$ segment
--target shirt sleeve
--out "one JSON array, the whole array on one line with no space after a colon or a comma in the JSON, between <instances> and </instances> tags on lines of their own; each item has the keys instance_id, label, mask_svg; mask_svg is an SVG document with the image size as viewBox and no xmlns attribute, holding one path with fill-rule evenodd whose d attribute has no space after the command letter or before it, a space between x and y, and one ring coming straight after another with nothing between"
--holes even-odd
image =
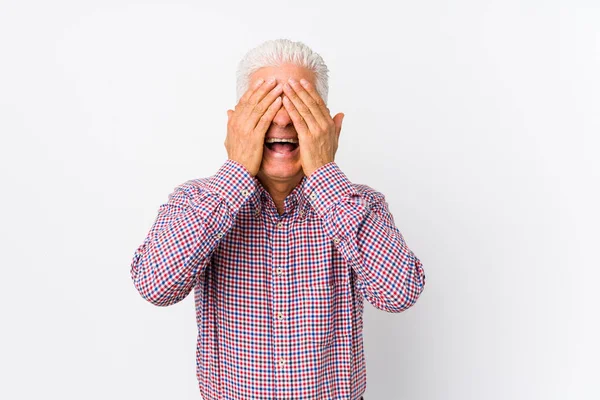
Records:
<instances>
[{"instance_id":1,"label":"shirt sleeve","mask_svg":"<svg viewBox=\"0 0 600 400\"><path fill-rule=\"evenodd\" d=\"M340 253L354 270L358 278L356 284L361 293L374 307L389 312L402 312L414 304L423 290L425 283L425 275L421 262L408 247L389 210L384 195L365 185L353 185L334 161L317 169L307 180L304 191L316 212L322 220L325 233L329 236Z\"/></svg>"},{"instance_id":2,"label":"shirt sleeve","mask_svg":"<svg viewBox=\"0 0 600 400\"><path fill-rule=\"evenodd\" d=\"M197 276L203 272L210 260L211 255L224 235L230 230L240 209L257 188L257 181L242 165L232 160L227 160L213 177L188 181L176 187L168 197L167 203L161 205L158 210L158 215L144 241L136 250L132 260L130 272L134 285L142 297L156 306L169 306L182 300L188 295L195 284Z\"/></svg>"}]
</instances>

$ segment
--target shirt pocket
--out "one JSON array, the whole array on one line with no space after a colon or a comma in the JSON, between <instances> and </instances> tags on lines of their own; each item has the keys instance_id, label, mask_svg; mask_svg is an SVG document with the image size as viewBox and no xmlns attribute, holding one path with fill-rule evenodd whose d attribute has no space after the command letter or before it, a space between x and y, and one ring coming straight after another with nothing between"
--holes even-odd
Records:
<instances>
[{"instance_id":1,"label":"shirt pocket","mask_svg":"<svg viewBox=\"0 0 600 400\"><path fill-rule=\"evenodd\" d=\"M334 300L335 286L327 282L311 283L304 286L301 293L300 322L302 330L309 343L318 348L328 346L332 343L334 336L334 322L335 318L334 313Z\"/></svg>"}]
</instances>

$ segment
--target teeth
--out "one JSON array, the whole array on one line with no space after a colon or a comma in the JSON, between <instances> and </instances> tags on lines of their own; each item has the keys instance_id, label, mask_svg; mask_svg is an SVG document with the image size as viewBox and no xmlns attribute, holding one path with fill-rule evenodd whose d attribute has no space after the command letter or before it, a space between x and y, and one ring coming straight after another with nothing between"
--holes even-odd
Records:
<instances>
[{"instance_id":1,"label":"teeth","mask_svg":"<svg viewBox=\"0 0 600 400\"><path fill-rule=\"evenodd\" d=\"M265 143L273 143L282 142L293 143L297 144L299 140L293 139L275 138L265 139Z\"/></svg>"}]
</instances>

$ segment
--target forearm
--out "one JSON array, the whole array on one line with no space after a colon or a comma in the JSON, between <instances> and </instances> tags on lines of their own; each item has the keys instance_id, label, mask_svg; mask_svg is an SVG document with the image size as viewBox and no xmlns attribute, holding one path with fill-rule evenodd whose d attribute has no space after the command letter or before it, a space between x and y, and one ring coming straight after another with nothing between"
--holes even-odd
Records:
<instances>
[{"instance_id":1,"label":"forearm","mask_svg":"<svg viewBox=\"0 0 600 400\"><path fill-rule=\"evenodd\" d=\"M420 261L408 247L402 235L396 226L383 195L362 184L360 191L355 188L335 163L331 163L318 170L307 183L307 194L311 202L322 219L325 232L332 240L333 244L356 273L358 279L356 285L368 301L375 307L390 312L402 312L414 304L422 291L425 283L425 275Z\"/></svg>"},{"instance_id":2,"label":"forearm","mask_svg":"<svg viewBox=\"0 0 600 400\"><path fill-rule=\"evenodd\" d=\"M169 196L168 202L160 206L157 217L142 245L136 250L131 265L131 276L135 286L142 297L153 304L160 306L167 306L177 303L187 296L195 284L197 276L203 273L218 243L234 224L238 211L256 187L255 181L241 165L228 160L215 175L205 180L187 182L177 187Z\"/></svg>"}]
</instances>

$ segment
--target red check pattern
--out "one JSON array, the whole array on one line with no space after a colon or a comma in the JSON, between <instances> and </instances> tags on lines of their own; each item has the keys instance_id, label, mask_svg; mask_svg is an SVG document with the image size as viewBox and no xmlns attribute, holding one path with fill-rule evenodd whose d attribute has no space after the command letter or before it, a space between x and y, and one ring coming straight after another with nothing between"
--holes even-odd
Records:
<instances>
[{"instance_id":1,"label":"red check pattern","mask_svg":"<svg viewBox=\"0 0 600 400\"><path fill-rule=\"evenodd\" d=\"M352 184L334 161L323 166L300 182L285 200L283 215L279 215L270 194L241 164L228 159L214 176L186 181L174 189L167 202L159 207L158 215L142 245L135 251L130 272L135 286L143 298L158 306L168 306L181 301L194 289L198 333L196 370L201 395L205 400L278 399L359 399L367 387L362 330L363 297L378 309L396 314L412 306L423 290L425 277L421 262L407 246L390 213L384 195L365 185Z\"/></svg>"}]
</instances>

